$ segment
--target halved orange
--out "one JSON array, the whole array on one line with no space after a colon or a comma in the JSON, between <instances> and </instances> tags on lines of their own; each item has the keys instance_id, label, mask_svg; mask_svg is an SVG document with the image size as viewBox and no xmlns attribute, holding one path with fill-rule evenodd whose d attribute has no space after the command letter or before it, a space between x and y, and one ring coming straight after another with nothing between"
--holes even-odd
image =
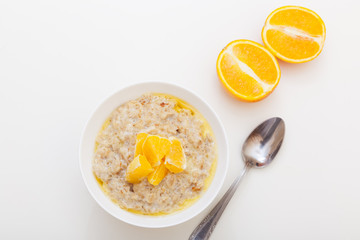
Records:
<instances>
[{"instance_id":1,"label":"halved orange","mask_svg":"<svg viewBox=\"0 0 360 240\"><path fill-rule=\"evenodd\" d=\"M262 38L265 45L275 56L284 61L294 63L301 63L311 61L319 55L324 45L326 33L325 24L318 14L311 10L303 7L295 6L284 6L273 11L267 18L262 31Z\"/></svg>"},{"instance_id":2,"label":"halved orange","mask_svg":"<svg viewBox=\"0 0 360 240\"><path fill-rule=\"evenodd\" d=\"M274 90L278 83L280 78L280 70L279 65L275 57L263 46L255 42L248 40L235 40L227 45L220 53L217 60L217 72L221 81L227 90L234 96L241 100L249 102L253 102L261 100L269 95Z\"/></svg>"},{"instance_id":3,"label":"halved orange","mask_svg":"<svg viewBox=\"0 0 360 240\"><path fill-rule=\"evenodd\" d=\"M150 134L144 133L140 133L138 134L137 135L135 148L135 152L134 157L138 156L139 154L143 154L142 147L144 142L148 136Z\"/></svg>"},{"instance_id":4,"label":"halved orange","mask_svg":"<svg viewBox=\"0 0 360 240\"><path fill-rule=\"evenodd\" d=\"M159 184L161 182L168 172L167 168L166 168L164 163L161 163L160 165L156 167L154 171L148 175L148 182L153 185L155 186Z\"/></svg>"},{"instance_id":5,"label":"halved orange","mask_svg":"<svg viewBox=\"0 0 360 240\"><path fill-rule=\"evenodd\" d=\"M165 158L165 167L173 173L178 173L183 171L186 167L186 158L180 141L174 137L170 139L171 143L170 150L168 154Z\"/></svg>"},{"instance_id":6,"label":"halved orange","mask_svg":"<svg viewBox=\"0 0 360 240\"><path fill-rule=\"evenodd\" d=\"M143 153L147 159L150 163L152 167L155 167L160 165L161 161L165 155L169 152L170 148L170 142L168 139L155 135L149 135L145 140L143 145L142 148Z\"/></svg>"},{"instance_id":7,"label":"halved orange","mask_svg":"<svg viewBox=\"0 0 360 240\"><path fill-rule=\"evenodd\" d=\"M137 183L154 171L154 170L150 164L147 160L143 155L138 155L138 156L134 158L135 159L129 163L127 170L125 179L130 183Z\"/></svg>"}]
</instances>

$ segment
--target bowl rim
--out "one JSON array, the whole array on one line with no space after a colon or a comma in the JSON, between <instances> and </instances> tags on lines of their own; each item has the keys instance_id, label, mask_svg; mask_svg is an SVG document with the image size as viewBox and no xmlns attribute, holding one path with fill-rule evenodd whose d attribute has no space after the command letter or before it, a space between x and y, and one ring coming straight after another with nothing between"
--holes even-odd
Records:
<instances>
[{"instance_id":1,"label":"bowl rim","mask_svg":"<svg viewBox=\"0 0 360 240\"><path fill-rule=\"evenodd\" d=\"M228 138L223 124L220 118L213 108L201 97L196 93L178 84L160 81L144 81L125 85L117 89L108 95L99 102L91 113L86 122L81 133L79 148L79 166L82 178L88 191L97 204L104 210L112 216L128 224L140 227L149 228L163 228L177 225L190 220L197 216L213 203L214 199L218 196L220 191L223 186L228 171L229 161L229 149ZM207 203L202 206L195 211L193 211L185 217L174 223L164 223L159 226L142 224L135 221L130 221L125 218L121 218L107 208L97 197L86 177L82 164L83 155L82 152L85 134L89 127L91 121L102 106L113 97L120 92L130 88L136 87L144 84L146 85L157 84L164 85L181 89L186 92L190 93L194 97L204 104L215 118L220 128L219 128L224 138L223 144L225 145L224 150L225 156L221 157L222 161L224 161L224 167L223 174L218 181L218 186L208 199ZM197 202L179 211L182 212L192 207ZM143 217L152 217L152 216L136 214L132 214ZM165 219L168 216L174 215L172 214L161 216ZM122 211L128 211L117 206ZM194 103L189 102L190 106ZM203 193L205 194L209 189L208 189ZM212 181L209 187L210 187L213 182ZM119 103L120 106L123 103ZM177 212L173 213L177 215ZM180 99L184 98L179 97Z\"/></svg>"}]
</instances>

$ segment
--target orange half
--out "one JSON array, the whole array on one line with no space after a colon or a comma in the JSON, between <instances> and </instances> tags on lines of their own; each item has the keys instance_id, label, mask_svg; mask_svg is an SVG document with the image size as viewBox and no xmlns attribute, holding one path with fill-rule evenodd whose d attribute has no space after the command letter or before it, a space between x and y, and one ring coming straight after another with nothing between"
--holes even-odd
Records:
<instances>
[{"instance_id":1,"label":"orange half","mask_svg":"<svg viewBox=\"0 0 360 240\"><path fill-rule=\"evenodd\" d=\"M219 78L226 89L234 96L243 101L251 102L260 101L269 95L277 86L280 78L280 70L279 65L275 57L263 46L255 42L248 40L235 40L227 45L220 53L217 60L217 71Z\"/></svg>"},{"instance_id":2,"label":"orange half","mask_svg":"<svg viewBox=\"0 0 360 240\"><path fill-rule=\"evenodd\" d=\"M325 24L318 14L311 10L303 7L295 6L284 6L273 11L267 18L262 31L262 38L265 45L275 56L284 61L294 63L301 63L310 61L317 57L323 49L326 33Z\"/></svg>"}]
</instances>

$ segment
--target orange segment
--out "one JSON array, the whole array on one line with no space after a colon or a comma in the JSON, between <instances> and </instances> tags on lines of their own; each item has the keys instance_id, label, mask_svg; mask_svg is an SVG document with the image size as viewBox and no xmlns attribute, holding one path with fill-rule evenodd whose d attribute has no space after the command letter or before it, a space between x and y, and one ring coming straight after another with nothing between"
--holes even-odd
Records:
<instances>
[{"instance_id":1,"label":"orange segment","mask_svg":"<svg viewBox=\"0 0 360 240\"><path fill-rule=\"evenodd\" d=\"M153 135L149 135L145 140L143 146L142 145L142 150L144 154L150 163L152 167L160 166L161 160L169 151L170 149L170 142L168 139L160 137L160 136Z\"/></svg>"},{"instance_id":2,"label":"orange segment","mask_svg":"<svg viewBox=\"0 0 360 240\"><path fill-rule=\"evenodd\" d=\"M171 144L170 151L166 157L165 160L165 167L173 173L178 173L183 171L186 167L186 159L181 143L178 139L174 138L171 139Z\"/></svg>"},{"instance_id":3,"label":"orange segment","mask_svg":"<svg viewBox=\"0 0 360 240\"><path fill-rule=\"evenodd\" d=\"M160 141L160 146L159 155L159 159L162 159L169 153L171 144L170 142L171 141L166 138L161 137L159 143Z\"/></svg>"},{"instance_id":4,"label":"orange segment","mask_svg":"<svg viewBox=\"0 0 360 240\"><path fill-rule=\"evenodd\" d=\"M262 31L262 38L265 45L275 56L287 62L300 63L310 61L317 57L320 53L324 45L326 32L325 25L322 19L316 13L309 9L303 7L293 6L284 6L273 11L267 18Z\"/></svg>"},{"instance_id":5,"label":"orange segment","mask_svg":"<svg viewBox=\"0 0 360 240\"><path fill-rule=\"evenodd\" d=\"M148 182L153 185L155 186L159 184L166 175L168 172L168 170L166 168L164 163L162 163L158 166L157 166L153 172L149 174L148 178Z\"/></svg>"},{"instance_id":6,"label":"orange segment","mask_svg":"<svg viewBox=\"0 0 360 240\"><path fill-rule=\"evenodd\" d=\"M138 155L128 166L126 174L126 181L128 181L130 183L137 183L139 182L148 175L155 170L150 166L150 164L147 160L143 155Z\"/></svg>"},{"instance_id":7,"label":"orange segment","mask_svg":"<svg viewBox=\"0 0 360 240\"><path fill-rule=\"evenodd\" d=\"M280 69L276 59L266 48L255 42L248 40L237 40L228 44L220 53L217 62L217 72L221 81L227 90L233 95L241 100L252 102L261 100L269 95L274 90L278 83L280 78Z\"/></svg>"},{"instance_id":8,"label":"orange segment","mask_svg":"<svg viewBox=\"0 0 360 240\"><path fill-rule=\"evenodd\" d=\"M134 155L135 157L139 155L139 154L143 154L142 147L145 140L149 134L145 133L140 133L138 134L137 134L135 150L135 154Z\"/></svg>"}]
</instances>

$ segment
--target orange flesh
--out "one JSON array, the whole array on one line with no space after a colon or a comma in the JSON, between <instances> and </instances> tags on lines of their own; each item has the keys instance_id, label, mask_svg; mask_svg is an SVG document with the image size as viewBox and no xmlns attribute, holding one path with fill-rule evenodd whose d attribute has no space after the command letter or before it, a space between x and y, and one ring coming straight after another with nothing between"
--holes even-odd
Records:
<instances>
[{"instance_id":1,"label":"orange flesh","mask_svg":"<svg viewBox=\"0 0 360 240\"><path fill-rule=\"evenodd\" d=\"M323 27L321 23L317 17L312 14L311 13L296 9L286 9L286 11L280 11L274 14L271 18L269 22L272 25L277 25L290 26L304 31L311 35L321 35L325 32L323 32Z\"/></svg>"},{"instance_id":2,"label":"orange flesh","mask_svg":"<svg viewBox=\"0 0 360 240\"><path fill-rule=\"evenodd\" d=\"M127 169L126 176L126 181L130 182L131 183L136 183L140 181L154 170L151 166L149 162L147 160L143 155L138 155L129 165Z\"/></svg>"},{"instance_id":3,"label":"orange flesh","mask_svg":"<svg viewBox=\"0 0 360 240\"><path fill-rule=\"evenodd\" d=\"M185 169L186 165L186 159L181 143L178 139L174 138L172 139L171 140L171 145L169 153L165 158L165 166L167 169L173 173L177 173L181 172Z\"/></svg>"},{"instance_id":4,"label":"orange flesh","mask_svg":"<svg viewBox=\"0 0 360 240\"><path fill-rule=\"evenodd\" d=\"M255 46L248 44L242 44L240 45L235 45L233 48L233 52L236 57L241 61L247 64L255 73L261 80L269 84L274 84L277 78L277 71L272 59L268 54L264 54L263 50Z\"/></svg>"},{"instance_id":5,"label":"orange flesh","mask_svg":"<svg viewBox=\"0 0 360 240\"><path fill-rule=\"evenodd\" d=\"M318 43L313 40L299 37L295 38L288 35L280 31L271 29L267 31L267 38L268 42L273 48L276 51L282 55L292 59L296 59L309 58L314 55L318 52L320 47Z\"/></svg>"},{"instance_id":6,"label":"orange flesh","mask_svg":"<svg viewBox=\"0 0 360 240\"><path fill-rule=\"evenodd\" d=\"M160 165L156 167L154 171L149 174L148 179L149 183L155 186L159 184L161 182L168 172L167 168L166 168L164 163L161 163Z\"/></svg>"},{"instance_id":7,"label":"orange flesh","mask_svg":"<svg viewBox=\"0 0 360 240\"><path fill-rule=\"evenodd\" d=\"M139 155L139 154L143 154L142 148L143 144L146 139L148 135L147 133L141 133L137 134L137 136L135 149L135 153L134 155L135 157Z\"/></svg>"},{"instance_id":8,"label":"orange flesh","mask_svg":"<svg viewBox=\"0 0 360 240\"><path fill-rule=\"evenodd\" d=\"M233 89L242 95L250 96L254 96L259 95L263 93L263 89L262 88L257 82L257 81L242 71L239 66L235 63L234 59L228 54L225 53L223 58L221 60L221 71L226 81L231 87Z\"/></svg>"}]
</instances>

